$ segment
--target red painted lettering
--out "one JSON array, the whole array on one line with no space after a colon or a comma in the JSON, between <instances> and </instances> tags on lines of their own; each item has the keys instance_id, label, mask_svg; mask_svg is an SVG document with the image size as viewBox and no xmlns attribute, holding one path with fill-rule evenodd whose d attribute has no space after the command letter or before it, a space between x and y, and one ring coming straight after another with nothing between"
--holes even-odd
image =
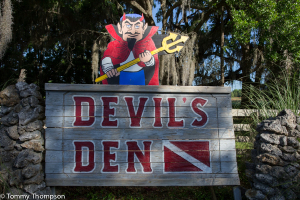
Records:
<instances>
[{"instance_id":1,"label":"red painted lettering","mask_svg":"<svg viewBox=\"0 0 300 200\"><path fill-rule=\"evenodd\" d=\"M130 122L130 127L134 127L138 128L141 127L141 118L143 114L144 110L144 107L147 101L148 101L148 97L141 97L139 98L139 102L137 112L135 112L135 110L133 106L133 97L124 97L125 102L126 100L128 112L130 117L131 123Z\"/></svg>"},{"instance_id":2,"label":"red painted lettering","mask_svg":"<svg viewBox=\"0 0 300 200\"><path fill-rule=\"evenodd\" d=\"M110 121L110 116L114 116L115 114L115 108L111 107L110 108L110 103L115 103L117 106L118 102L118 97L101 97L101 98L103 105L103 117L101 125L102 127L106 127L111 128L118 127L118 119Z\"/></svg>"},{"instance_id":3,"label":"red painted lettering","mask_svg":"<svg viewBox=\"0 0 300 200\"><path fill-rule=\"evenodd\" d=\"M151 173L152 171L150 160L150 153L152 141L143 141L144 149L144 154L143 154L138 145L136 141L128 141L126 142L128 149L128 166L126 172L135 173L137 172L135 166L134 159L134 155L136 155L136 156L140 162L140 163L143 168L143 172L146 172Z\"/></svg>"},{"instance_id":4,"label":"red painted lettering","mask_svg":"<svg viewBox=\"0 0 300 200\"><path fill-rule=\"evenodd\" d=\"M176 121L176 107L175 109L176 98L167 98L169 106L169 118L168 127L184 127L184 120L182 119L178 121Z\"/></svg>"},{"instance_id":5,"label":"red painted lettering","mask_svg":"<svg viewBox=\"0 0 300 200\"><path fill-rule=\"evenodd\" d=\"M116 159L117 153L111 153L111 148L115 148L118 149L119 147L119 141L102 141L103 149L103 162L104 162L102 170L103 173L118 173L119 171L119 165L111 165L111 161L114 161L115 163Z\"/></svg>"},{"instance_id":6,"label":"red painted lettering","mask_svg":"<svg viewBox=\"0 0 300 200\"><path fill-rule=\"evenodd\" d=\"M93 98L89 97L74 96L73 98L75 105L75 120L73 124L73 126L90 126L94 124L95 120L95 107L94 102L95 102ZM88 112L83 117L83 111L85 108ZM84 105L85 104L87 105Z\"/></svg>"},{"instance_id":7,"label":"red painted lettering","mask_svg":"<svg viewBox=\"0 0 300 200\"><path fill-rule=\"evenodd\" d=\"M94 150L95 152L95 146L93 142L89 141L74 141L73 143L75 147L75 166L73 170L75 172L92 172L95 168L95 163L94 158L95 160L95 155ZM88 156L83 156L83 154L84 153ZM88 164L84 164L85 161ZM86 161L83 160L86 159Z\"/></svg>"},{"instance_id":8,"label":"red painted lettering","mask_svg":"<svg viewBox=\"0 0 300 200\"><path fill-rule=\"evenodd\" d=\"M154 117L154 122L153 127L156 128L161 128L162 126L161 110L161 104L162 98L153 98L154 106L155 106L154 115L155 119Z\"/></svg>"},{"instance_id":9,"label":"red painted lettering","mask_svg":"<svg viewBox=\"0 0 300 200\"><path fill-rule=\"evenodd\" d=\"M198 105L199 103L201 107L204 107L206 104L208 100L201 98L194 98L191 103L191 107L193 111L193 112L201 117L198 121L198 119L195 119L191 124L191 126L197 127L201 127L207 124L208 120L208 116L206 112L196 106Z\"/></svg>"}]
</instances>

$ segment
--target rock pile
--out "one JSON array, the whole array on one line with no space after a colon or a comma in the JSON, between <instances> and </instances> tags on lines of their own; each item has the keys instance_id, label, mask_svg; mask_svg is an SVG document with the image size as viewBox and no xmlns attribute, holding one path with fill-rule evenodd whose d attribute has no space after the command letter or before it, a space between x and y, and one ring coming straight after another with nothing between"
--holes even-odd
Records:
<instances>
[{"instance_id":1,"label":"rock pile","mask_svg":"<svg viewBox=\"0 0 300 200\"><path fill-rule=\"evenodd\" d=\"M249 199L254 200L258 199L281 200L285 200L300 199L300 145L298 140L300 137L300 117L295 115L291 110L283 110L277 117L268 119L263 121L258 125L256 130L260 133L255 138L254 148L252 151L252 159L253 163L246 163L247 168L246 170L246 174L249 178L252 185L252 189L247 190L245 195Z\"/></svg>"},{"instance_id":2,"label":"rock pile","mask_svg":"<svg viewBox=\"0 0 300 200\"><path fill-rule=\"evenodd\" d=\"M44 124L42 120L45 118L44 103L42 96L39 91L39 87L34 84L28 84L24 82L19 82L15 85L9 86L0 93L0 160L0 177L4 184L8 188L8 192L12 194L51 194L50 188L45 186L44 177L44 173L42 164L44 147Z\"/></svg>"}]
</instances>

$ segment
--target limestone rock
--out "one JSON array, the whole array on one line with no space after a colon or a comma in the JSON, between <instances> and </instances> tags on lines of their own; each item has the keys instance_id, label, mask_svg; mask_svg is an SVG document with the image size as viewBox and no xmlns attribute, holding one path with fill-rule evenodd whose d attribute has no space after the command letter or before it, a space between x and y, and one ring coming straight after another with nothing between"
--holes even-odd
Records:
<instances>
[{"instance_id":1,"label":"limestone rock","mask_svg":"<svg viewBox=\"0 0 300 200\"><path fill-rule=\"evenodd\" d=\"M260 149L263 153L267 152L265 153L270 153L277 156L282 156L282 152L281 151L277 146L269 144L270 143L261 143L260 148Z\"/></svg>"},{"instance_id":2,"label":"limestone rock","mask_svg":"<svg viewBox=\"0 0 300 200\"><path fill-rule=\"evenodd\" d=\"M299 138L300 136L300 132L297 130L295 129L290 131L288 136L293 137ZM299 126L298 124L297 126Z\"/></svg>"},{"instance_id":3,"label":"limestone rock","mask_svg":"<svg viewBox=\"0 0 300 200\"><path fill-rule=\"evenodd\" d=\"M18 104L15 106L14 106L13 110L15 113L19 113L23 107L22 106L20 103Z\"/></svg>"},{"instance_id":4,"label":"limestone rock","mask_svg":"<svg viewBox=\"0 0 300 200\"><path fill-rule=\"evenodd\" d=\"M21 144L16 143L14 147L15 147L16 150L21 151L23 149L21 145Z\"/></svg>"},{"instance_id":5,"label":"limestone rock","mask_svg":"<svg viewBox=\"0 0 300 200\"><path fill-rule=\"evenodd\" d=\"M1 131L0 129L0 146L4 148L4 150L13 150L14 148L14 146L16 142L10 139L5 132L6 132L6 131L2 129Z\"/></svg>"},{"instance_id":6,"label":"limestone rock","mask_svg":"<svg viewBox=\"0 0 300 200\"><path fill-rule=\"evenodd\" d=\"M10 172L9 181L10 186L22 187L22 183L23 181L22 177L21 170L16 170L11 173Z\"/></svg>"},{"instance_id":7,"label":"limestone rock","mask_svg":"<svg viewBox=\"0 0 300 200\"><path fill-rule=\"evenodd\" d=\"M276 196L272 196L269 200L285 200L284 196L280 195L274 195Z\"/></svg>"},{"instance_id":8,"label":"limestone rock","mask_svg":"<svg viewBox=\"0 0 300 200\"><path fill-rule=\"evenodd\" d=\"M287 137L287 145L292 146L294 148L298 149L299 147L299 142L293 137Z\"/></svg>"},{"instance_id":9,"label":"limestone rock","mask_svg":"<svg viewBox=\"0 0 300 200\"><path fill-rule=\"evenodd\" d=\"M15 140L17 140L19 137L18 130L18 126L14 125L16 126L12 126L7 129L7 134L8 132L9 137Z\"/></svg>"},{"instance_id":10,"label":"limestone rock","mask_svg":"<svg viewBox=\"0 0 300 200\"><path fill-rule=\"evenodd\" d=\"M30 84L25 90L21 90L20 92L20 96L23 98L29 97L30 96L34 96L38 98L38 99L42 99L42 97L39 91L39 87L38 86L34 84Z\"/></svg>"},{"instance_id":11,"label":"limestone rock","mask_svg":"<svg viewBox=\"0 0 300 200\"><path fill-rule=\"evenodd\" d=\"M39 105L37 107L33 108L32 108L28 106L24 108L18 113L19 119L19 125L23 126L29 124L29 123L34 121L38 119L43 119L44 117L44 107Z\"/></svg>"},{"instance_id":12,"label":"limestone rock","mask_svg":"<svg viewBox=\"0 0 300 200\"><path fill-rule=\"evenodd\" d=\"M291 177L293 177L297 175L298 174L298 170L296 169L297 168L291 165L289 165L284 168L284 169L287 174Z\"/></svg>"},{"instance_id":13,"label":"limestone rock","mask_svg":"<svg viewBox=\"0 0 300 200\"><path fill-rule=\"evenodd\" d=\"M51 195L52 193L51 189L49 188L51 187L47 187L44 189L36 192L37 195Z\"/></svg>"},{"instance_id":14,"label":"limestone rock","mask_svg":"<svg viewBox=\"0 0 300 200\"><path fill-rule=\"evenodd\" d=\"M22 141L26 141L34 139L40 139L41 137L41 132L37 130L36 131L30 132L26 132L19 137L19 140Z\"/></svg>"},{"instance_id":15,"label":"limestone rock","mask_svg":"<svg viewBox=\"0 0 300 200\"><path fill-rule=\"evenodd\" d=\"M21 103L23 107L28 107L26 106L35 107L38 105L39 105L39 99L38 101L37 97L33 96L29 96L31 97L23 98L21 101Z\"/></svg>"},{"instance_id":16,"label":"limestone rock","mask_svg":"<svg viewBox=\"0 0 300 200\"><path fill-rule=\"evenodd\" d=\"M25 179L24 182L25 185L32 184L41 184L44 180L44 175L42 173L38 173L38 174L28 179Z\"/></svg>"},{"instance_id":17,"label":"limestone rock","mask_svg":"<svg viewBox=\"0 0 300 200\"><path fill-rule=\"evenodd\" d=\"M276 186L278 185L278 181L273 177L271 175L265 174L255 174L255 178L261 183L267 184L269 186L274 187L272 186Z\"/></svg>"},{"instance_id":18,"label":"limestone rock","mask_svg":"<svg viewBox=\"0 0 300 200\"><path fill-rule=\"evenodd\" d=\"M20 126L18 127L18 131L20 135L24 134L26 132L32 132L36 130L42 130L43 128L43 122L40 120L36 120L30 123L25 126Z\"/></svg>"},{"instance_id":19,"label":"limestone rock","mask_svg":"<svg viewBox=\"0 0 300 200\"><path fill-rule=\"evenodd\" d=\"M0 105L3 106L8 106L10 107L15 105L19 103L20 102L20 98L17 90L15 86L13 85L11 85L7 87L2 91L0 93Z\"/></svg>"},{"instance_id":20,"label":"limestone rock","mask_svg":"<svg viewBox=\"0 0 300 200\"><path fill-rule=\"evenodd\" d=\"M279 156L274 155L267 153L263 153L265 154L259 154L261 155L257 156L257 158L260 162L267 163L271 165L277 165L281 166L285 165L285 162L281 160Z\"/></svg>"},{"instance_id":21,"label":"limestone rock","mask_svg":"<svg viewBox=\"0 0 300 200\"><path fill-rule=\"evenodd\" d=\"M41 170L42 172L42 166L41 164L37 164L35 165L31 164L26 167L22 169L22 175L27 179L28 179L34 176L40 172Z\"/></svg>"},{"instance_id":22,"label":"limestone rock","mask_svg":"<svg viewBox=\"0 0 300 200\"><path fill-rule=\"evenodd\" d=\"M273 121L267 126L264 126L262 130L264 130L272 132L279 134L283 134L287 135L288 134L287 130L282 128L281 123L278 119Z\"/></svg>"},{"instance_id":23,"label":"limestone rock","mask_svg":"<svg viewBox=\"0 0 300 200\"><path fill-rule=\"evenodd\" d=\"M284 160L290 162L296 162L297 160L296 155L298 154L294 153L292 154L286 153L282 153L284 154L280 157Z\"/></svg>"},{"instance_id":24,"label":"limestone rock","mask_svg":"<svg viewBox=\"0 0 300 200\"><path fill-rule=\"evenodd\" d=\"M284 180L289 179L289 177L287 173L285 171L284 167L278 166L274 166L270 171L270 175L274 177L279 180Z\"/></svg>"},{"instance_id":25,"label":"limestone rock","mask_svg":"<svg viewBox=\"0 0 300 200\"><path fill-rule=\"evenodd\" d=\"M26 90L29 88L29 84L28 84L25 82L17 82L15 87L19 90L17 91L21 91Z\"/></svg>"},{"instance_id":26,"label":"limestone rock","mask_svg":"<svg viewBox=\"0 0 300 200\"><path fill-rule=\"evenodd\" d=\"M270 173L270 172L272 168L271 166L267 165L260 165L260 164L256 166L256 171L259 173L266 174Z\"/></svg>"},{"instance_id":27,"label":"limestone rock","mask_svg":"<svg viewBox=\"0 0 300 200\"><path fill-rule=\"evenodd\" d=\"M24 186L24 190L30 194L32 194L39 190L40 190L46 187L46 186L45 182L40 183L42 184L34 184L26 185Z\"/></svg>"},{"instance_id":28,"label":"limestone rock","mask_svg":"<svg viewBox=\"0 0 300 200\"><path fill-rule=\"evenodd\" d=\"M27 166L31 163L36 164L40 163L42 160L42 155L41 153L37 153L35 152L31 149L27 149L19 153L15 161L14 166L18 168L23 168Z\"/></svg>"},{"instance_id":29,"label":"limestone rock","mask_svg":"<svg viewBox=\"0 0 300 200\"><path fill-rule=\"evenodd\" d=\"M280 148L282 152L287 153L295 153L297 150L290 146L282 146L284 147L281 146Z\"/></svg>"},{"instance_id":30,"label":"limestone rock","mask_svg":"<svg viewBox=\"0 0 300 200\"><path fill-rule=\"evenodd\" d=\"M245 194L245 196L246 196L248 200L264 200L268 198L261 192L262 191L252 189L248 189Z\"/></svg>"},{"instance_id":31,"label":"limestone rock","mask_svg":"<svg viewBox=\"0 0 300 200\"><path fill-rule=\"evenodd\" d=\"M0 123L1 123L6 126L10 126L15 125L19 122L18 114L13 111L10 112L10 113L4 116L0 119Z\"/></svg>"},{"instance_id":32,"label":"limestone rock","mask_svg":"<svg viewBox=\"0 0 300 200\"><path fill-rule=\"evenodd\" d=\"M297 199L297 195L290 189L288 189L284 191L284 196L286 200L293 200Z\"/></svg>"},{"instance_id":33,"label":"limestone rock","mask_svg":"<svg viewBox=\"0 0 300 200\"><path fill-rule=\"evenodd\" d=\"M280 138L279 136L280 145L282 146L286 146L287 144L287 137L285 136L281 136Z\"/></svg>"},{"instance_id":34,"label":"limestone rock","mask_svg":"<svg viewBox=\"0 0 300 200\"><path fill-rule=\"evenodd\" d=\"M255 183L253 184L254 188L256 188L258 190L262 191L264 194L269 196L270 195L274 195L275 193L275 189L266 185L259 183Z\"/></svg>"},{"instance_id":35,"label":"limestone rock","mask_svg":"<svg viewBox=\"0 0 300 200\"><path fill-rule=\"evenodd\" d=\"M14 159L18 156L19 152L15 150L11 151L9 151L1 150L0 153L1 162L3 163L4 161L4 163L14 161Z\"/></svg>"},{"instance_id":36,"label":"limestone rock","mask_svg":"<svg viewBox=\"0 0 300 200\"><path fill-rule=\"evenodd\" d=\"M263 141L267 143L276 144L280 144L280 136L275 134L261 134L260 136Z\"/></svg>"},{"instance_id":37,"label":"limestone rock","mask_svg":"<svg viewBox=\"0 0 300 200\"><path fill-rule=\"evenodd\" d=\"M44 151L43 142L43 140L41 139L37 140L33 140L27 141L21 144L21 145L23 148L32 149L39 152Z\"/></svg>"},{"instance_id":38,"label":"limestone rock","mask_svg":"<svg viewBox=\"0 0 300 200\"><path fill-rule=\"evenodd\" d=\"M0 108L0 118L6 115L12 110L14 109L12 107L2 106Z\"/></svg>"}]
</instances>

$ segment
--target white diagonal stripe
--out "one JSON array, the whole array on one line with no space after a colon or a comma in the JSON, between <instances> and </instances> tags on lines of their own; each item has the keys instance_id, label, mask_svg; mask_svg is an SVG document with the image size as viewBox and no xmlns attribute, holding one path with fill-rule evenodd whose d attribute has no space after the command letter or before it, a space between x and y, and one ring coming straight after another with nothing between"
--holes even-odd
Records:
<instances>
[{"instance_id":1,"label":"white diagonal stripe","mask_svg":"<svg viewBox=\"0 0 300 200\"><path fill-rule=\"evenodd\" d=\"M163 145L165 146L178 155L192 164L198 168L202 170L207 173L212 173L212 171L211 167L209 167L192 156L188 154L181 149L172 144L168 141L164 141Z\"/></svg>"}]
</instances>

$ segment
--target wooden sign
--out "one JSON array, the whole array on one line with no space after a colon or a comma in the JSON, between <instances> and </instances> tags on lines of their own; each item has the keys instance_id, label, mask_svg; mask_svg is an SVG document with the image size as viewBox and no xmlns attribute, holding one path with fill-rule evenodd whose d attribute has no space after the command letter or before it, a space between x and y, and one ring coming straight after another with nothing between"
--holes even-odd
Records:
<instances>
[{"instance_id":1,"label":"wooden sign","mask_svg":"<svg viewBox=\"0 0 300 200\"><path fill-rule=\"evenodd\" d=\"M225 185L239 185L236 160L235 139L233 128L230 88L222 87L164 86L128 86L100 85L46 84L46 159L46 182L48 186L190 186Z\"/></svg>"}]
</instances>

